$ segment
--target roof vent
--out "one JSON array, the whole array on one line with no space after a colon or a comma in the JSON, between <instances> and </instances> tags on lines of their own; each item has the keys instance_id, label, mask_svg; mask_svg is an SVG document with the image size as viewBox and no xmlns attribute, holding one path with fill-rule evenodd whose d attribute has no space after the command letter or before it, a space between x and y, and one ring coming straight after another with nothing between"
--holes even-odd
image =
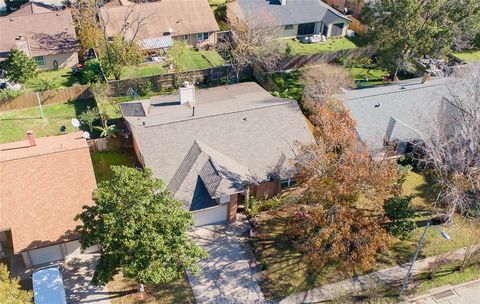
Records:
<instances>
[{"instance_id":1,"label":"roof vent","mask_svg":"<svg viewBox=\"0 0 480 304\"><path fill-rule=\"evenodd\" d=\"M381 103L378 103L373 106L376 108L377 108L381 106Z\"/></svg>"},{"instance_id":2,"label":"roof vent","mask_svg":"<svg viewBox=\"0 0 480 304\"><path fill-rule=\"evenodd\" d=\"M14 39L17 40L23 40L23 34L18 34L16 38Z\"/></svg>"},{"instance_id":3,"label":"roof vent","mask_svg":"<svg viewBox=\"0 0 480 304\"><path fill-rule=\"evenodd\" d=\"M287 0L280 0L282 6L283 5L287 5Z\"/></svg>"}]
</instances>

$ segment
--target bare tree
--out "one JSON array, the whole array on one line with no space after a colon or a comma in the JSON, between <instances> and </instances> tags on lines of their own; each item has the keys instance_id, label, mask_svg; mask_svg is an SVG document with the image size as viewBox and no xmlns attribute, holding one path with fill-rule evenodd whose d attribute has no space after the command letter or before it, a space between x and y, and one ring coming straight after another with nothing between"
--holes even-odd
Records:
<instances>
[{"instance_id":1,"label":"bare tree","mask_svg":"<svg viewBox=\"0 0 480 304\"><path fill-rule=\"evenodd\" d=\"M441 190L440 200L449 207L449 221L452 221L455 211L479 217L478 210L480 206L480 65L474 64L461 69L450 79L446 80L446 84L450 92L449 96L445 96L442 106L437 116L432 121L423 123L425 159L421 159L432 171L437 183Z\"/></svg>"},{"instance_id":2,"label":"bare tree","mask_svg":"<svg viewBox=\"0 0 480 304\"><path fill-rule=\"evenodd\" d=\"M465 251L464 258L463 256L462 262L459 268L459 271L462 272L467 268L470 266L480 262L480 235L478 235L478 231L471 231L467 237L471 241L471 245L466 248Z\"/></svg>"},{"instance_id":3,"label":"bare tree","mask_svg":"<svg viewBox=\"0 0 480 304\"><path fill-rule=\"evenodd\" d=\"M316 107L320 106L331 99L334 94L339 93L341 88L348 88L353 82L351 75L344 69L338 65L330 64L320 64L313 66L307 66L304 71L302 77L302 82L304 85L304 92L305 108L313 112Z\"/></svg>"},{"instance_id":4,"label":"bare tree","mask_svg":"<svg viewBox=\"0 0 480 304\"><path fill-rule=\"evenodd\" d=\"M275 70L279 61L283 56L281 50L281 45L277 38L276 34L278 29L271 24L275 24L274 17L266 11L258 11L248 10L243 12L243 18L229 18L228 22L231 28L231 37L225 41L218 44L218 48L231 54L234 70L238 79L242 71L253 65L258 65L267 72L271 72Z\"/></svg>"}]
</instances>

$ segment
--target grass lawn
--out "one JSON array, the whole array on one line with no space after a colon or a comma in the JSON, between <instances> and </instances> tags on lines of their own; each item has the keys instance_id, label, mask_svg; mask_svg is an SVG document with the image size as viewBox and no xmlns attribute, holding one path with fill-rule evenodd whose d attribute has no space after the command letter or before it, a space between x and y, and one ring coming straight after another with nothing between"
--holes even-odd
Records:
<instances>
[{"instance_id":1,"label":"grass lawn","mask_svg":"<svg viewBox=\"0 0 480 304\"><path fill-rule=\"evenodd\" d=\"M307 44L300 43L299 41L290 39L281 41L285 43L285 49L288 45L291 49L291 55L293 56L314 54L323 52L334 51L339 51L339 50L356 48L358 46L348 38L342 37L343 38L331 39L326 40L328 41L315 43Z\"/></svg>"},{"instance_id":2,"label":"grass lawn","mask_svg":"<svg viewBox=\"0 0 480 304\"><path fill-rule=\"evenodd\" d=\"M289 73L275 73L271 75L271 78L278 87L280 91L280 93L284 93L293 98L299 102L301 101L303 94L303 87L300 83L301 73L300 69Z\"/></svg>"},{"instance_id":3,"label":"grass lawn","mask_svg":"<svg viewBox=\"0 0 480 304\"><path fill-rule=\"evenodd\" d=\"M226 3L226 0L208 0L209 5L212 7L217 7L218 5Z\"/></svg>"},{"instance_id":4,"label":"grass lawn","mask_svg":"<svg viewBox=\"0 0 480 304\"><path fill-rule=\"evenodd\" d=\"M121 79L127 79L134 78L151 76L155 75L164 74L168 72L164 66L164 63L150 63L145 65L133 66L127 66L122 69L122 75ZM111 80L115 80L114 76L110 75L108 79Z\"/></svg>"},{"instance_id":5,"label":"grass lawn","mask_svg":"<svg viewBox=\"0 0 480 304\"><path fill-rule=\"evenodd\" d=\"M357 87L357 80L362 80L362 87L372 86L374 85L383 84L383 76L386 72L387 71L377 68L372 68L372 69L356 67L351 67L353 68L345 68L351 75L353 79L355 82L354 87ZM368 77L368 83L366 80Z\"/></svg>"},{"instance_id":6,"label":"grass lawn","mask_svg":"<svg viewBox=\"0 0 480 304\"><path fill-rule=\"evenodd\" d=\"M202 56L205 56L214 66L218 66L223 65L224 61L220 55L216 51L212 50L208 51L196 51L192 48L186 48L185 52L178 62L174 62L181 71L186 71L199 69L203 69L212 67L208 61Z\"/></svg>"},{"instance_id":7,"label":"grass lawn","mask_svg":"<svg viewBox=\"0 0 480 304\"><path fill-rule=\"evenodd\" d=\"M107 287L111 296L111 300L112 304L154 304L152 303L161 304L173 303L184 304L195 303L195 300L187 278L185 277L182 278L169 283L158 285L145 285L146 298L141 301L136 293L136 284L133 280L125 278L120 274L114 275L114 280L108 283Z\"/></svg>"},{"instance_id":8,"label":"grass lawn","mask_svg":"<svg viewBox=\"0 0 480 304\"><path fill-rule=\"evenodd\" d=\"M83 84L81 77L73 74L71 68L64 68L62 69L47 71L38 72L37 77L31 80L27 83L27 89L33 91L36 87L40 85L41 82L47 81L52 83L56 88L60 88L69 87L76 85Z\"/></svg>"},{"instance_id":9,"label":"grass lawn","mask_svg":"<svg viewBox=\"0 0 480 304\"><path fill-rule=\"evenodd\" d=\"M16 110L0 113L0 143L22 140L26 139L26 131L33 130L35 136L40 137L56 135L60 133L59 129L62 125L66 126L68 132L74 131L71 123L71 119L76 117L85 110L87 106L94 107L96 103L92 100L77 100L73 102L62 104L44 105L43 110L45 118L41 118L39 107L34 107Z\"/></svg>"},{"instance_id":10,"label":"grass lawn","mask_svg":"<svg viewBox=\"0 0 480 304\"><path fill-rule=\"evenodd\" d=\"M332 265L327 265L316 271L303 259L302 253L295 249L294 245L290 239L285 233L287 223L293 212L292 207L287 207L280 210L272 210L259 213L256 218L259 228L258 239L252 244L256 251L258 260L264 269L264 278L261 282L262 291L268 299L278 299L290 294L308 290L326 284L349 278L353 275L335 270ZM451 236L451 240L445 241L435 229L429 229L423 246L419 255L419 259L466 246L471 244L473 236L480 228L480 223L466 220L460 217L455 217L453 225L438 227ZM374 270L384 269L405 263L410 261L424 228L417 228L408 240L404 241L393 239L391 248L386 252L378 254L377 261ZM404 185L405 194L414 193L418 195L414 202L415 206L422 209L427 209L428 205L432 203L432 186L430 180L414 172L410 172Z\"/></svg>"},{"instance_id":11,"label":"grass lawn","mask_svg":"<svg viewBox=\"0 0 480 304\"><path fill-rule=\"evenodd\" d=\"M91 153L91 157L93 165L95 175L97 183L101 181L107 180L111 178L112 174L110 166L117 165L123 165L129 167L134 167L134 152L129 153L125 152L95 152Z\"/></svg>"},{"instance_id":12,"label":"grass lawn","mask_svg":"<svg viewBox=\"0 0 480 304\"><path fill-rule=\"evenodd\" d=\"M466 51L457 53L453 53L453 55L468 63L471 63L475 61L480 62L480 50L473 50L469 51Z\"/></svg>"}]
</instances>

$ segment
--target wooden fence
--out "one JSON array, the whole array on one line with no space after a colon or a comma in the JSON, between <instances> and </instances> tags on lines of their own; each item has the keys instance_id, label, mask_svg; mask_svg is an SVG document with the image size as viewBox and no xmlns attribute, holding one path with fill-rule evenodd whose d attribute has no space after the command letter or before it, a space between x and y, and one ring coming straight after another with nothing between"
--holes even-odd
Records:
<instances>
[{"instance_id":1,"label":"wooden fence","mask_svg":"<svg viewBox=\"0 0 480 304\"><path fill-rule=\"evenodd\" d=\"M265 72L262 68L254 64L253 69L253 76L258 84L259 84L266 90L272 92L276 91L279 92L280 90L278 86L276 84L271 78L269 74Z\"/></svg>"},{"instance_id":2,"label":"wooden fence","mask_svg":"<svg viewBox=\"0 0 480 304\"><path fill-rule=\"evenodd\" d=\"M357 34L359 35L363 35L367 33L369 31L369 27L361 23L359 20L352 16L349 16L352 21L349 25L349 29L353 31Z\"/></svg>"},{"instance_id":3,"label":"wooden fence","mask_svg":"<svg viewBox=\"0 0 480 304\"><path fill-rule=\"evenodd\" d=\"M172 73L157 75L131 79L108 81L108 96L118 96L127 95L129 88L131 88L138 91L137 88L147 82L150 82L154 91L160 91L162 88L177 87L186 80L194 83L215 84L219 84L222 80L227 82L231 79L235 77L231 65L226 65L222 66L198 70L194 70L178 73Z\"/></svg>"},{"instance_id":4,"label":"wooden fence","mask_svg":"<svg viewBox=\"0 0 480 304\"><path fill-rule=\"evenodd\" d=\"M350 58L350 59L363 57L372 56L374 53L373 49L366 47L368 48L357 48L341 50L334 52L325 52L313 54L288 57L279 63L277 70L282 71L293 69L298 69L307 65L312 65L324 63L330 63L335 61L343 57Z\"/></svg>"},{"instance_id":5,"label":"wooden fence","mask_svg":"<svg viewBox=\"0 0 480 304\"><path fill-rule=\"evenodd\" d=\"M56 104L65 103L77 99L88 99L93 97L89 89L89 85L81 85L55 90L50 90L42 92L38 92L38 96L42 105L52 104ZM31 107L38 106L37 92L28 92L30 93L25 93L15 98L8 100L0 100L0 112Z\"/></svg>"}]
</instances>

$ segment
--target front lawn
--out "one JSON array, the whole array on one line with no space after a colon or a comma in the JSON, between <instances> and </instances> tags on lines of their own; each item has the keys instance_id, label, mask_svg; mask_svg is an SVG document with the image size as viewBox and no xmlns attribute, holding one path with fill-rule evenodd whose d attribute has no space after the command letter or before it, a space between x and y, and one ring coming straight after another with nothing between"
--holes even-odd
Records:
<instances>
[{"instance_id":1,"label":"front lawn","mask_svg":"<svg viewBox=\"0 0 480 304\"><path fill-rule=\"evenodd\" d=\"M285 51L288 45L290 49L290 56L308 55L325 52L356 48L357 46L352 40L345 37L334 39L328 39L327 41L307 44L301 43L297 40L287 39L289 40L281 40L285 45Z\"/></svg>"},{"instance_id":2,"label":"front lawn","mask_svg":"<svg viewBox=\"0 0 480 304\"><path fill-rule=\"evenodd\" d=\"M145 287L146 298L142 300L138 298L138 294L136 291L137 285L133 280L126 278L125 279L121 273L114 276L114 280L110 281L107 286L110 294L111 303L114 304L165 304L186 304L195 303L194 296L186 276L169 283L155 285L147 284Z\"/></svg>"},{"instance_id":3,"label":"front lawn","mask_svg":"<svg viewBox=\"0 0 480 304\"><path fill-rule=\"evenodd\" d=\"M180 58L174 63L180 71L185 71L210 68L211 67L220 66L224 64L224 61L220 55L216 51L212 50L208 51L204 50L200 51L196 51L192 48L185 48L184 52Z\"/></svg>"},{"instance_id":4,"label":"front lawn","mask_svg":"<svg viewBox=\"0 0 480 304\"><path fill-rule=\"evenodd\" d=\"M336 270L332 265L326 265L316 272L303 257L302 253L296 249L294 243L285 232L289 218L294 213L294 205L287 206L282 209L262 212L255 217L258 224L257 238L253 243L259 263L264 269L262 274L264 278L261 282L261 287L267 299L279 299L291 294L308 290L326 284L335 282L352 277L353 274ZM420 259L463 247L471 244L473 238L469 237L478 232L480 228L480 223L467 220L457 215L452 225L438 227L452 238L448 241L444 240L436 229L429 229L423 246L418 258ZM373 270L379 270L399 265L410 261L424 228L420 227L413 232L409 239L404 241L394 238L390 249L386 252L377 255L377 263ZM413 204L420 210L427 210L433 203L432 185L430 180L415 172L410 172L404 185L405 194L414 193L418 195Z\"/></svg>"},{"instance_id":5,"label":"front lawn","mask_svg":"<svg viewBox=\"0 0 480 304\"><path fill-rule=\"evenodd\" d=\"M480 62L480 49L478 50L474 50L466 51L455 53L453 53L453 55L468 63L476 62L474 61Z\"/></svg>"},{"instance_id":6,"label":"front lawn","mask_svg":"<svg viewBox=\"0 0 480 304\"><path fill-rule=\"evenodd\" d=\"M112 175L111 166L123 165L129 167L134 167L135 163L134 151L129 151L127 152L97 152L91 153L91 157L93 165L95 175L97 183L102 181L109 180Z\"/></svg>"},{"instance_id":7,"label":"front lawn","mask_svg":"<svg viewBox=\"0 0 480 304\"><path fill-rule=\"evenodd\" d=\"M34 107L16 110L0 113L0 143L22 140L26 139L26 131L32 130L37 137L51 136L60 134L60 128L62 125L67 127L67 132L72 132L73 128L71 124L71 119L75 118L85 110L87 106L95 107L95 100L76 100L70 103L46 105L43 105L44 119L41 118L39 107Z\"/></svg>"},{"instance_id":8,"label":"front lawn","mask_svg":"<svg viewBox=\"0 0 480 304\"><path fill-rule=\"evenodd\" d=\"M81 75L74 74L71 68L64 68L62 69L38 72L36 77L27 82L26 89L30 91L36 91L43 83L47 82L54 88L61 88L70 87L76 85L84 84Z\"/></svg>"}]
</instances>

